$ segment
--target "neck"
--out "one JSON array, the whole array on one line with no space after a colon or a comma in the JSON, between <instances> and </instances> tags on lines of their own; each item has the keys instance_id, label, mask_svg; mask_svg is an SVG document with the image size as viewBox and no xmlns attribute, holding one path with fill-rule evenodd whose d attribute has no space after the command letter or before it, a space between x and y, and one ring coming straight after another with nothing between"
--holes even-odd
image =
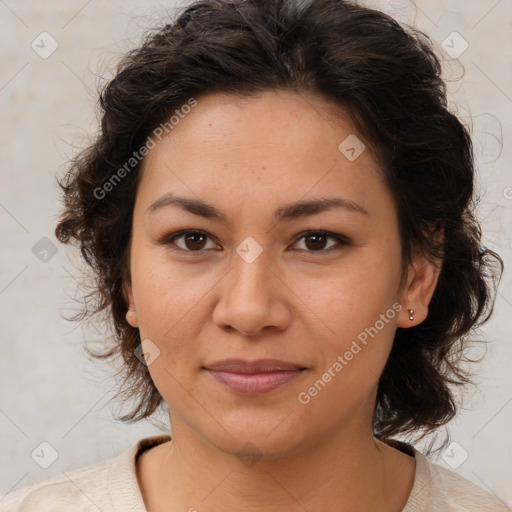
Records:
<instances>
[{"instance_id":1,"label":"neck","mask_svg":"<svg viewBox=\"0 0 512 512\"><path fill-rule=\"evenodd\" d=\"M140 480L148 512L173 509L202 512L224 510L264 511L344 510L354 512L372 510L402 510L412 487L414 475L414 459L378 441L370 432L365 435L351 431L338 432L311 443L306 447L277 456L262 455L251 460L218 449L180 423L173 422L173 440L154 449L154 459Z\"/></svg>"}]
</instances>

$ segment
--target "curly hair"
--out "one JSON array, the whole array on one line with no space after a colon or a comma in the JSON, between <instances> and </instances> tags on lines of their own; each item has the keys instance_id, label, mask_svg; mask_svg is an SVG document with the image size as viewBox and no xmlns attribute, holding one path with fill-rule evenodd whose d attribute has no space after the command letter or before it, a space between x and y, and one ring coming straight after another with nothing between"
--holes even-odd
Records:
<instances>
[{"instance_id":1,"label":"curly hair","mask_svg":"<svg viewBox=\"0 0 512 512\"><path fill-rule=\"evenodd\" d=\"M413 251L419 250L432 261L442 261L442 267L426 320L411 328L397 328L390 356L379 380L374 415L374 435L380 440L424 430L426 434L446 424L457 412L452 386L470 383L470 373L462 369L469 335L488 320L493 310L496 288L504 268L500 256L481 245L481 230L475 214L474 188L475 172L471 134L448 108L441 63L428 36L415 28L403 26L384 13L343 0L198 0L181 11L175 21L147 33L139 47L124 56L113 79L100 91L101 128L95 140L73 160L60 184L64 206L55 231L58 241L78 245L83 258L93 271L94 285L77 320L103 313L112 329L111 346L103 353L88 352L99 358L123 357L124 392L137 401L132 411L119 419L130 422L150 417L164 402L146 367L134 354L141 342L139 330L126 323L127 300L122 286L130 281L129 266L132 215L141 166L139 160L125 166L174 111L207 93L226 93L246 97L268 89L312 93L344 109L375 155L394 199L398 215L403 269L411 263ZM115 174L123 178L111 184Z\"/></svg>"}]
</instances>

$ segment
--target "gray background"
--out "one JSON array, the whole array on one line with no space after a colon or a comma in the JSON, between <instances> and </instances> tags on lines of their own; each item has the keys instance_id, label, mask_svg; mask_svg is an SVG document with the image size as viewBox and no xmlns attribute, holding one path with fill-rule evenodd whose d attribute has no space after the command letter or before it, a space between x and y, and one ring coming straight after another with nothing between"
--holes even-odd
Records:
<instances>
[{"instance_id":1,"label":"gray background","mask_svg":"<svg viewBox=\"0 0 512 512\"><path fill-rule=\"evenodd\" d=\"M1 386L0 409L0 452L3 458L0 479L0 494L5 494L18 487L116 455L143 436L161 433L157 426L147 421L134 425L123 425L113 420L113 403L109 402L116 389L108 366L89 362L81 348L85 341L99 337L60 317L76 311L76 252L57 243L53 234L59 208L55 175L62 175L68 160L96 129L96 87L112 74L113 65L124 51L136 45L142 32L153 24L161 22L176 2L75 0L37 2L0 0L1 75L0 79L1 135L0 227L2 239L0 280ZM443 56L452 109L471 127L478 162L481 221L486 245L500 252L506 264L511 265L512 178L510 170L511 154L512 67L510 53L512 26L512 0L481 0L473 2L444 0L364 2L388 12L404 22L418 26L433 38ZM512 504L512 435L512 345L510 340L512 308L511 271L505 270L492 320L481 333L490 343L478 377L479 388L467 390L465 408L448 426L452 439L456 444L434 461L457 472ZM45 470L30 455L36 449L50 463L52 450L39 444L46 441L55 449L59 457ZM34 40L40 54L51 49L51 40L40 34L46 30L59 46L48 58L43 58L30 46Z\"/></svg>"}]
</instances>

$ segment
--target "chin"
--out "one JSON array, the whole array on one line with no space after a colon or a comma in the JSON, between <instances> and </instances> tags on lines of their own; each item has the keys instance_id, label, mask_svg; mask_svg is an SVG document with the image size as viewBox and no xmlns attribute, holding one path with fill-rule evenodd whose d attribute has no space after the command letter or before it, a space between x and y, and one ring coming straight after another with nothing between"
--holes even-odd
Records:
<instances>
[{"instance_id":1,"label":"chin","mask_svg":"<svg viewBox=\"0 0 512 512\"><path fill-rule=\"evenodd\" d=\"M285 457L302 450L308 437L305 422L299 423L298 415L293 413L292 407L283 407L273 412L266 412L262 409L256 412L239 409L231 413L220 415L215 415L222 427L217 424L216 430L202 433L220 450L237 456L241 458L248 457L263 458L269 460Z\"/></svg>"}]
</instances>

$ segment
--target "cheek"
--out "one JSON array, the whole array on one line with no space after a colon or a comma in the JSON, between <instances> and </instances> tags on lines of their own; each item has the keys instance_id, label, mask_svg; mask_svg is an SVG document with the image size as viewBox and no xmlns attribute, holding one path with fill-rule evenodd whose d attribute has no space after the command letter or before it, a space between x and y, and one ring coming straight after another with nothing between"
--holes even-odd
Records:
<instances>
[{"instance_id":1,"label":"cheek","mask_svg":"<svg viewBox=\"0 0 512 512\"><path fill-rule=\"evenodd\" d=\"M202 300L214 283L212 279L199 270L192 272L170 262L163 251L157 250L147 250L134 258L132 269L132 279L137 311L141 328L141 334L163 340L174 332L186 330L191 327L189 318L195 314L196 307L201 305Z\"/></svg>"},{"instance_id":2,"label":"cheek","mask_svg":"<svg viewBox=\"0 0 512 512\"><path fill-rule=\"evenodd\" d=\"M172 265L162 252L148 251L133 260L132 273L132 280L138 316L141 339L150 339L156 346L160 354L148 368L154 383L164 396L181 396L184 390L180 385L186 386L204 360L204 351L208 349L208 340L203 339L202 332L212 315L211 293L215 293L215 287L219 282L220 276L214 272L206 272L200 269L200 265Z\"/></svg>"},{"instance_id":3,"label":"cheek","mask_svg":"<svg viewBox=\"0 0 512 512\"><path fill-rule=\"evenodd\" d=\"M370 248L358 252L335 267L325 269L312 275L302 274L299 278L296 274L290 281L292 290L302 301L309 311L308 315L318 319L324 338L333 340L334 345L355 337L366 328L373 326L380 316L390 310L388 317L395 317L395 310L391 307L397 301L396 292L399 283L400 271L399 255L393 247L386 252L380 253ZM380 330L386 331L386 327Z\"/></svg>"},{"instance_id":4,"label":"cheek","mask_svg":"<svg viewBox=\"0 0 512 512\"><path fill-rule=\"evenodd\" d=\"M328 289L316 295L310 292L308 299L313 304L311 308L321 320L317 338L320 342L315 346L323 355L321 368L318 369L320 373L330 368L338 360L338 356L342 356L343 373L350 376L350 381L359 381L361 372L368 376L368 371L379 374L389 354L396 329L397 314L401 307L386 290L380 290L375 286L367 287L349 278L330 285ZM310 321L315 323L315 315L310 315Z\"/></svg>"},{"instance_id":5,"label":"cheek","mask_svg":"<svg viewBox=\"0 0 512 512\"><path fill-rule=\"evenodd\" d=\"M311 415L318 418L325 418L325 422L345 421L357 411L373 395L384 367L388 359L396 329L397 303L390 304L386 307L382 307L376 302L362 301L360 310L351 311L343 308L343 299L337 303L337 307L332 307L326 321L333 333L319 341L319 349L322 353L321 362L311 377L299 391L298 402L308 408Z\"/></svg>"},{"instance_id":6,"label":"cheek","mask_svg":"<svg viewBox=\"0 0 512 512\"><path fill-rule=\"evenodd\" d=\"M365 253L361 253L342 269L338 267L336 271L324 277L307 280L297 280L293 290L302 297L306 297L310 309L309 318L319 324L316 348L323 355L309 384L313 386L312 394L323 395L319 402L328 401L334 406L340 399L359 402L374 388L389 356L396 328L397 319L401 306L396 300L395 291L398 285L400 266L396 254L381 255L369 250Z\"/></svg>"}]
</instances>

